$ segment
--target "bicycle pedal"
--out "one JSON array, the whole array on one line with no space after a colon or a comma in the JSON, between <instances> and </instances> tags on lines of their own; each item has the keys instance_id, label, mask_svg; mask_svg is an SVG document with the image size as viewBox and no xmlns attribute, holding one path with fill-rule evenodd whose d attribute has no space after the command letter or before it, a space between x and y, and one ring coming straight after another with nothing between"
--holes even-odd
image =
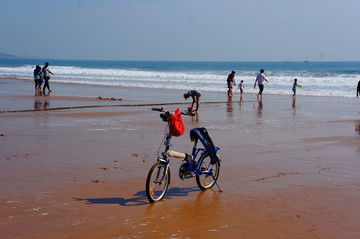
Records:
<instances>
[{"instance_id":1,"label":"bicycle pedal","mask_svg":"<svg viewBox=\"0 0 360 239\"><path fill-rule=\"evenodd\" d=\"M179 175L180 179L183 180L191 178L195 176L195 175L194 173L190 171L185 171L187 172L180 172Z\"/></svg>"},{"instance_id":2,"label":"bicycle pedal","mask_svg":"<svg viewBox=\"0 0 360 239\"><path fill-rule=\"evenodd\" d=\"M195 176L195 173L191 172L193 171L187 171L189 172L185 172L184 177L186 179L187 179L191 178Z\"/></svg>"}]
</instances>

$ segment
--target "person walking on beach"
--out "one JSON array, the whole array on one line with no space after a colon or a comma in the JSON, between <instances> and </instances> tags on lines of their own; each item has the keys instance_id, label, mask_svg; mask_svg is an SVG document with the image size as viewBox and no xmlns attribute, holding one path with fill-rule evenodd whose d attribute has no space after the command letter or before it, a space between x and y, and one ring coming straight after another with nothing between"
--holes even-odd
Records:
<instances>
[{"instance_id":1,"label":"person walking on beach","mask_svg":"<svg viewBox=\"0 0 360 239\"><path fill-rule=\"evenodd\" d=\"M41 93L41 88L43 76L42 73L41 68L38 64L34 70L34 74L35 88L35 95L40 95Z\"/></svg>"},{"instance_id":2,"label":"person walking on beach","mask_svg":"<svg viewBox=\"0 0 360 239\"><path fill-rule=\"evenodd\" d=\"M189 98L190 97L192 97L192 103L191 107L192 109L194 105L196 102L196 106L195 110L191 110L194 112L198 111L200 103L201 93L200 91L195 90L191 90L184 94L184 96L185 100Z\"/></svg>"},{"instance_id":3,"label":"person walking on beach","mask_svg":"<svg viewBox=\"0 0 360 239\"><path fill-rule=\"evenodd\" d=\"M294 80L294 82L292 87L293 95L294 97L296 94L296 87L298 86L296 77Z\"/></svg>"},{"instance_id":4,"label":"person walking on beach","mask_svg":"<svg viewBox=\"0 0 360 239\"><path fill-rule=\"evenodd\" d=\"M238 89L240 89L240 94L243 94L244 88L245 88L244 83L244 82L242 79L240 83L237 88Z\"/></svg>"},{"instance_id":5,"label":"person walking on beach","mask_svg":"<svg viewBox=\"0 0 360 239\"><path fill-rule=\"evenodd\" d=\"M228 96L232 96L233 95L232 90L234 85L236 85L235 78L235 71L233 71L228 75L227 82L228 92Z\"/></svg>"},{"instance_id":6,"label":"person walking on beach","mask_svg":"<svg viewBox=\"0 0 360 239\"><path fill-rule=\"evenodd\" d=\"M256 88L256 84L258 84L259 88L259 94L258 92L257 97L262 97L262 93L264 89L264 81L268 82L268 81L265 76L264 71L265 70L261 69L259 74L257 75L254 85L254 89Z\"/></svg>"},{"instance_id":7,"label":"person walking on beach","mask_svg":"<svg viewBox=\"0 0 360 239\"><path fill-rule=\"evenodd\" d=\"M357 97L359 97L360 93L360 82L359 80L357 87Z\"/></svg>"},{"instance_id":8,"label":"person walking on beach","mask_svg":"<svg viewBox=\"0 0 360 239\"><path fill-rule=\"evenodd\" d=\"M45 82L44 83L43 90L43 94L45 94L45 89L47 88L49 92L49 93L53 91L50 90L49 82L50 78L50 74L54 75L48 68L50 63L46 62L44 67L42 69L43 77Z\"/></svg>"}]
</instances>

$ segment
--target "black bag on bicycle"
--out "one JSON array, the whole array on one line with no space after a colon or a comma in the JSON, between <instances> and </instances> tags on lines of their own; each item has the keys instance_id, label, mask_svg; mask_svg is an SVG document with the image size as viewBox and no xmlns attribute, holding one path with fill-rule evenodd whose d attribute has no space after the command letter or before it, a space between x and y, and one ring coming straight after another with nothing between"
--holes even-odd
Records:
<instances>
[{"instance_id":1,"label":"black bag on bicycle","mask_svg":"<svg viewBox=\"0 0 360 239\"><path fill-rule=\"evenodd\" d=\"M204 128L193 128L190 132L190 137L192 141L200 139L200 140L208 152L211 159L211 164L215 164L215 162L219 160L219 159L216 153L215 146L210 137L207 130L203 127Z\"/></svg>"}]
</instances>

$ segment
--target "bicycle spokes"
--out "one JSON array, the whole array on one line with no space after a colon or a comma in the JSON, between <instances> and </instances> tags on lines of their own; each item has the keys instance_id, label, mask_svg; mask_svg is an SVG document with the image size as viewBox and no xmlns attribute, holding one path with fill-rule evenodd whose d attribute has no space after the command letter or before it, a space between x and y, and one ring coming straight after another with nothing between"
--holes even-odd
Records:
<instances>
[{"instance_id":1,"label":"bicycle spokes","mask_svg":"<svg viewBox=\"0 0 360 239\"><path fill-rule=\"evenodd\" d=\"M211 159L209 155L207 155L199 160L199 172L197 172L196 179L198 185L201 190L212 188L213 186L216 182L218 177L220 165L221 164L217 161L213 164L211 164Z\"/></svg>"},{"instance_id":2,"label":"bicycle spokes","mask_svg":"<svg viewBox=\"0 0 360 239\"><path fill-rule=\"evenodd\" d=\"M146 184L146 193L148 198L150 202L153 202L161 200L165 195L169 185L170 181L170 171L167 164L159 161L153 165L149 172Z\"/></svg>"}]
</instances>

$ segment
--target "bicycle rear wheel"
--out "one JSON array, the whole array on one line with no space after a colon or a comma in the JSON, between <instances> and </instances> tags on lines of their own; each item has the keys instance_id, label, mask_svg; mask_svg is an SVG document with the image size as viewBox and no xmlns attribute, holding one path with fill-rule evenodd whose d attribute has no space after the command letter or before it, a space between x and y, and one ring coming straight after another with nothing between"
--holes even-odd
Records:
<instances>
[{"instance_id":1,"label":"bicycle rear wheel","mask_svg":"<svg viewBox=\"0 0 360 239\"><path fill-rule=\"evenodd\" d=\"M218 178L220 169L220 162L218 161L217 160L215 164L211 164L211 159L209 155L207 155L202 158L199 161L197 170L199 171L203 171L205 173L201 174L196 174L196 180L197 184L201 190L204 190L212 188L216 182Z\"/></svg>"},{"instance_id":2,"label":"bicycle rear wheel","mask_svg":"<svg viewBox=\"0 0 360 239\"><path fill-rule=\"evenodd\" d=\"M148 174L146 184L146 194L148 199L151 203L162 200L166 193L168 189L170 182L170 169L168 168L166 163L159 161L153 165Z\"/></svg>"}]
</instances>

